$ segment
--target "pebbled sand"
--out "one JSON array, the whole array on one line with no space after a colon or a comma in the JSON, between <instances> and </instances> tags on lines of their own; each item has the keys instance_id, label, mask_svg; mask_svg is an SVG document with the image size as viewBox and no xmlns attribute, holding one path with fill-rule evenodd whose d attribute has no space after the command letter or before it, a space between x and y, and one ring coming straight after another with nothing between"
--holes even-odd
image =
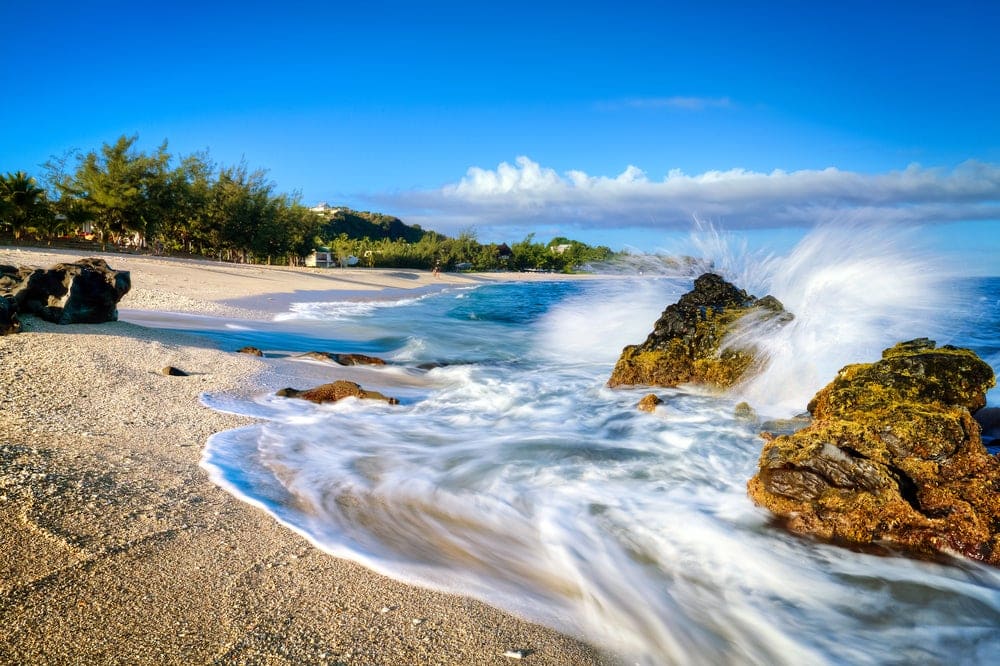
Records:
<instances>
[{"instance_id":1,"label":"pebbled sand","mask_svg":"<svg viewBox=\"0 0 1000 666\"><path fill-rule=\"evenodd\" d=\"M526 664L584 664L616 662L581 642L468 599L407 586L321 552L259 510L239 502L212 484L198 465L202 445L211 433L249 423L245 418L218 413L199 405L202 391L251 391L280 382L280 362L220 351L207 340L126 323L59 326L25 316L23 332L0 340L0 664L512 664L504 650L527 650ZM297 300L326 300L334 290L375 298L382 290L433 288L435 284L526 278L522 275L433 275L416 271L269 268L115 254L103 255L112 267L132 271L133 288L119 308L251 317L281 309L293 291ZM0 263L43 266L91 254L0 248ZM166 364L186 369L191 377L168 377L157 372Z\"/></svg>"}]
</instances>

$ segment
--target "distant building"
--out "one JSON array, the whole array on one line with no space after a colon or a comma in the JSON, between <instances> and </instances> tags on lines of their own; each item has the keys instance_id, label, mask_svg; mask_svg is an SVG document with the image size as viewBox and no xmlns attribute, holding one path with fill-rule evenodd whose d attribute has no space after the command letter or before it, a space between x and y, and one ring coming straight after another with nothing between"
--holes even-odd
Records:
<instances>
[{"instance_id":1,"label":"distant building","mask_svg":"<svg viewBox=\"0 0 1000 666\"><path fill-rule=\"evenodd\" d=\"M304 258L306 267L322 267L327 268L336 266L343 267L356 266L359 262L358 257L352 255L335 257L330 248L326 247L320 247Z\"/></svg>"},{"instance_id":2,"label":"distant building","mask_svg":"<svg viewBox=\"0 0 1000 666\"><path fill-rule=\"evenodd\" d=\"M332 214L345 210L345 208L341 207L334 207L330 206L327 202L320 202L309 210L319 213Z\"/></svg>"},{"instance_id":3,"label":"distant building","mask_svg":"<svg viewBox=\"0 0 1000 666\"><path fill-rule=\"evenodd\" d=\"M325 247L320 247L315 250L305 258L305 265L309 267L329 267L334 266L336 262L331 251Z\"/></svg>"},{"instance_id":4,"label":"distant building","mask_svg":"<svg viewBox=\"0 0 1000 666\"><path fill-rule=\"evenodd\" d=\"M549 248L553 253L560 254L560 255L564 253L573 246L570 244L558 244Z\"/></svg>"}]
</instances>

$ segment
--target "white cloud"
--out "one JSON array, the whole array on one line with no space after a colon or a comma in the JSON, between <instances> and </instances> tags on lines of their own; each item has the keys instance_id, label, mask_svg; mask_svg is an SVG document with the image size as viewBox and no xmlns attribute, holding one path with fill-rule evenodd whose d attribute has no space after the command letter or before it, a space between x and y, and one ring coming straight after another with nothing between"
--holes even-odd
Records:
<instances>
[{"instance_id":1,"label":"white cloud","mask_svg":"<svg viewBox=\"0 0 1000 666\"><path fill-rule=\"evenodd\" d=\"M716 220L729 229L806 227L823 221L842 220L928 224L964 220L1000 220L1000 165L969 161L951 169L910 166L903 170L869 174L835 169L757 172L741 168L690 175L674 169L660 180L653 179L632 164L616 176L594 176L575 170L560 174L521 155L512 165L504 161L494 169L471 167L460 181L437 189L376 198L409 221L442 231L471 226L485 228L547 226L599 229L624 227L687 231L693 218Z\"/></svg>"}]
</instances>

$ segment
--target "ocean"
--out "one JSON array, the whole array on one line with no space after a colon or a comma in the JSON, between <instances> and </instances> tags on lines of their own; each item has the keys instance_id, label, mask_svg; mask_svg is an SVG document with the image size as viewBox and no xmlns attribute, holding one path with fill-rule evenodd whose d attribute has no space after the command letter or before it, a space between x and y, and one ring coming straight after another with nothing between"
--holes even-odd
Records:
<instances>
[{"instance_id":1,"label":"ocean","mask_svg":"<svg viewBox=\"0 0 1000 666\"><path fill-rule=\"evenodd\" d=\"M253 343L302 376L302 387L344 376L400 400L400 405L351 400L322 406L263 393L247 400L226 394L205 394L204 405L261 419L259 424L213 435L205 447L203 465L217 484L265 511L324 550L409 582L472 596L575 635L638 664L989 663L1000 652L1000 571L965 560L922 561L895 552L853 550L790 535L748 499L744 486L757 468L762 429L779 430L847 363L873 361L894 342L921 337L972 348L996 369L1000 366L1000 278L957 278L935 264L932 257L883 238L815 232L785 257L716 256L713 268L756 296L772 293L797 317L785 330L754 340L770 361L762 376L723 395L697 388L612 390L604 386L623 345L642 342L663 308L690 288L693 277L623 271L605 280L497 283L378 301L301 302L269 322L215 323L200 330L231 349ZM378 355L389 365L347 369L293 357L309 350ZM666 401L652 414L636 410L637 401L651 391ZM743 400L752 404L758 419L736 418L736 405ZM1000 404L996 389L988 395L990 407Z\"/></svg>"}]
</instances>

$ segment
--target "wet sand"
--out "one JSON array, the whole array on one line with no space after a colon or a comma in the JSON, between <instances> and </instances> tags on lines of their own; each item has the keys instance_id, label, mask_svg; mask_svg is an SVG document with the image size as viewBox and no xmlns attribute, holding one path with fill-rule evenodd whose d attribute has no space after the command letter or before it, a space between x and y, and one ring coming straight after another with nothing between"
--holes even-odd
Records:
<instances>
[{"instance_id":1,"label":"wet sand","mask_svg":"<svg viewBox=\"0 0 1000 666\"><path fill-rule=\"evenodd\" d=\"M198 464L204 442L214 432L249 424L249 419L212 411L198 403L203 391L253 393L283 382L281 360L260 359L215 348L207 338L126 323L58 326L25 316L23 333L0 338L0 641L0 664L194 664L521 664L504 651L520 651L527 664L585 664L614 662L584 643L472 600L406 585L321 552L256 508L243 504L212 484ZM431 276L430 272L353 269L288 269L121 255L100 255L114 268L132 271L133 289L118 306L123 309L239 317L265 317L294 300L327 300L335 293L377 298L383 290L435 289L438 285L509 279L549 279L556 277L509 274ZM45 266L85 255L0 247L0 263ZM191 373L188 377L165 376L158 371L169 364Z\"/></svg>"}]
</instances>

